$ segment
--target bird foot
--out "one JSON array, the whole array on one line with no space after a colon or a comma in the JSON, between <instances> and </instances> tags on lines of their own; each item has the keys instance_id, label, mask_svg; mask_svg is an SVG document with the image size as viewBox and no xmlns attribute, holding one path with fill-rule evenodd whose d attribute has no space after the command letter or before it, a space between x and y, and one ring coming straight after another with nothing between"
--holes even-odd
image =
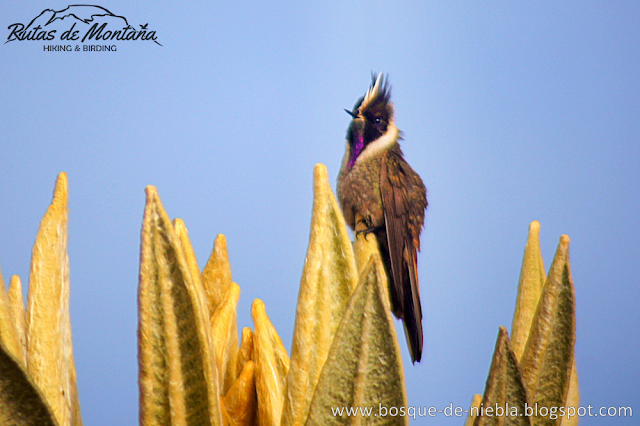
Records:
<instances>
[{"instance_id":1,"label":"bird foot","mask_svg":"<svg viewBox=\"0 0 640 426\"><path fill-rule=\"evenodd\" d=\"M372 233L379 229L381 227L370 227L368 228L362 229L355 232L356 238L357 238L359 234L364 233L365 239L366 240L367 240L367 236L371 233Z\"/></svg>"}]
</instances>

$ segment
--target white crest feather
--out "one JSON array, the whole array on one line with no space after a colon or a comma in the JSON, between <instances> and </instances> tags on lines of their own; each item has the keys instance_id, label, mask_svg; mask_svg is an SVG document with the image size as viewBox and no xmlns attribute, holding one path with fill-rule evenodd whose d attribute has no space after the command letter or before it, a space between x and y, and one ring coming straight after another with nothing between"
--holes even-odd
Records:
<instances>
[{"instance_id":1,"label":"white crest feather","mask_svg":"<svg viewBox=\"0 0 640 426\"><path fill-rule=\"evenodd\" d=\"M369 103L373 99L377 96L380 90L383 83L383 74L379 73L373 86L368 90L360 107L361 110L367 107Z\"/></svg>"}]
</instances>

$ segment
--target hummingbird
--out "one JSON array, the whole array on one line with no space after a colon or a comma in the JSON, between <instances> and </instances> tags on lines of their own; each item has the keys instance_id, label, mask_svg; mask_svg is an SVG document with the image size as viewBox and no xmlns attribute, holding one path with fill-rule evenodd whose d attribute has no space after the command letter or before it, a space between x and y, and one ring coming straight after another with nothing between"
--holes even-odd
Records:
<instances>
[{"instance_id":1,"label":"hummingbird","mask_svg":"<svg viewBox=\"0 0 640 426\"><path fill-rule=\"evenodd\" d=\"M413 364L421 359L423 344L422 316L417 269L417 253L420 248L420 236L427 206L426 189L421 178L406 161L399 144L403 136L394 121L394 107L390 100L391 90L386 77L381 72L378 76L372 75L372 83L365 95L358 100L352 111L344 109L352 118L346 135L346 148L338 178L337 192L340 205L347 223L356 233L375 234L389 281L392 311L396 317L403 320L405 334Z\"/></svg>"}]
</instances>

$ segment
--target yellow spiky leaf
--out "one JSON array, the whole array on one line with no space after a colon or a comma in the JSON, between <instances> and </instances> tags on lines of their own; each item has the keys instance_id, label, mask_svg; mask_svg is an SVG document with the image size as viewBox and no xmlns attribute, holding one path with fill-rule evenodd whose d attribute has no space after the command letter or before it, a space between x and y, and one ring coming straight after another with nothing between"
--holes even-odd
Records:
<instances>
[{"instance_id":1,"label":"yellow spiky leaf","mask_svg":"<svg viewBox=\"0 0 640 426\"><path fill-rule=\"evenodd\" d=\"M474 394L470 405L470 409L466 420L464 426L473 426L474 422L478 415L481 402L482 402L482 394Z\"/></svg>"},{"instance_id":2,"label":"yellow spiky leaf","mask_svg":"<svg viewBox=\"0 0 640 426\"><path fill-rule=\"evenodd\" d=\"M216 237L213 249L207 262L202 272L202 280L207 297L210 313L213 314L218 306L223 300L232 283L232 278L229 260L227 250L226 238L222 233Z\"/></svg>"},{"instance_id":3,"label":"yellow spiky leaf","mask_svg":"<svg viewBox=\"0 0 640 426\"><path fill-rule=\"evenodd\" d=\"M302 425L306 419L311 399L334 336L358 279L351 242L348 234L347 227L329 183L325 165L319 164L314 167L314 199L309 243L299 290L291 356L291 367L287 379L282 419L282 425Z\"/></svg>"},{"instance_id":4,"label":"yellow spiky leaf","mask_svg":"<svg viewBox=\"0 0 640 426\"><path fill-rule=\"evenodd\" d=\"M82 424L77 392L75 367L73 356L69 310L69 264L67 250L67 239L68 213L67 208L68 192L67 177L65 173L60 173L56 181L52 202L41 221L32 252L26 315L27 365L31 377L45 397L58 423L62 426L77 426Z\"/></svg>"},{"instance_id":5,"label":"yellow spiky leaf","mask_svg":"<svg viewBox=\"0 0 640 426\"><path fill-rule=\"evenodd\" d=\"M540 226L538 221L534 220L529 224L529 232L525 248L518 286L518 290L514 315L511 330L511 341L512 347L517 358L520 359L528 338L533 318L535 314L546 277L544 266L539 243L539 230Z\"/></svg>"},{"instance_id":6,"label":"yellow spiky leaf","mask_svg":"<svg viewBox=\"0 0 640 426\"><path fill-rule=\"evenodd\" d=\"M257 399L255 379L255 370L253 361L248 361L244 365L244 367L237 379L223 398L224 416L225 420L229 426L252 426L256 424L257 412Z\"/></svg>"},{"instance_id":7,"label":"yellow spiky leaf","mask_svg":"<svg viewBox=\"0 0 640 426\"><path fill-rule=\"evenodd\" d=\"M33 382L15 357L10 352L0 340L0 424L10 426L62 426L56 420L54 415L44 396Z\"/></svg>"},{"instance_id":8,"label":"yellow spiky leaf","mask_svg":"<svg viewBox=\"0 0 640 426\"><path fill-rule=\"evenodd\" d=\"M569 389L567 395L564 405L567 409L568 413L562 419L560 426L577 426L578 422L579 416L575 415L571 415L570 409L573 408L573 413L577 413L579 406L579 388L576 364L575 363L575 357L572 367L569 385Z\"/></svg>"},{"instance_id":9,"label":"yellow spiky leaf","mask_svg":"<svg viewBox=\"0 0 640 426\"><path fill-rule=\"evenodd\" d=\"M563 234L560 241L541 295L528 340L520 362L523 376L530 398L530 404L537 404L541 407L563 407L567 399L574 360L575 326L575 299L569 261L569 237ZM534 425L555 425L556 421L549 416L539 416L534 418Z\"/></svg>"},{"instance_id":10,"label":"yellow spiky leaf","mask_svg":"<svg viewBox=\"0 0 640 426\"><path fill-rule=\"evenodd\" d=\"M482 402L483 411L478 414L473 424L475 426L496 425L531 426L531 418L524 415L526 406L528 402L527 395L522 376L515 354L512 349L507 332L504 327L500 327Z\"/></svg>"},{"instance_id":11,"label":"yellow spiky leaf","mask_svg":"<svg viewBox=\"0 0 640 426\"><path fill-rule=\"evenodd\" d=\"M240 346L237 356L237 361L236 370L238 374L243 371L244 366L247 361L253 360L253 333L251 329L245 326L242 330L242 334Z\"/></svg>"},{"instance_id":12,"label":"yellow spiky leaf","mask_svg":"<svg viewBox=\"0 0 640 426\"><path fill-rule=\"evenodd\" d=\"M225 395L236 379L238 344L237 317L236 308L240 294L240 288L238 284L232 283L224 298L213 314L211 321L212 331L216 361L220 382L221 394Z\"/></svg>"},{"instance_id":13,"label":"yellow spiky leaf","mask_svg":"<svg viewBox=\"0 0 640 426\"><path fill-rule=\"evenodd\" d=\"M175 218L173 221L174 230L186 259L189 272L193 281L193 285L197 288L202 288L201 276L194 250L190 241L187 228L183 220L179 218ZM203 293L199 289L198 293Z\"/></svg>"},{"instance_id":14,"label":"yellow spiky leaf","mask_svg":"<svg viewBox=\"0 0 640 426\"><path fill-rule=\"evenodd\" d=\"M26 317L24 305L21 281L18 275L13 275L11 278L8 294L11 315L13 319L20 348L20 351L18 359L26 369Z\"/></svg>"},{"instance_id":15,"label":"yellow spiky leaf","mask_svg":"<svg viewBox=\"0 0 640 426\"><path fill-rule=\"evenodd\" d=\"M279 426L281 419L285 381L289 368L289 358L280 338L267 315L264 304L261 300L255 299L252 306L252 317L255 327L253 343L254 343L253 353L255 366L255 376L258 404L258 426Z\"/></svg>"},{"instance_id":16,"label":"yellow spiky leaf","mask_svg":"<svg viewBox=\"0 0 640 426\"><path fill-rule=\"evenodd\" d=\"M215 366L209 313L204 290L194 278L183 245L184 240L180 239L163 208L155 188L149 185L146 190L147 197L141 235L141 246L139 288L139 323L138 334L139 356L140 422L143 426L170 424L175 426L198 425L209 426L222 425L217 370Z\"/></svg>"},{"instance_id":17,"label":"yellow spiky leaf","mask_svg":"<svg viewBox=\"0 0 640 426\"><path fill-rule=\"evenodd\" d=\"M22 362L23 367L25 366L22 348L19 335L14 317L12 313L10 298L7 291L0 270L0 339L11 354L14 357Z\"/></svg>"},{"instance_id":18,"label":"yellow spiky leaf","mask_svg":"<svg viewBox=\"0 0 640 426\"><path fill-rule=\"evenodd\" d=\"M381 407L407 407L401 355L390 310L390 304L383 273L383 267L379 257L373 256L364 269L337 331L326 362L321 373L310 407L306 425L330 425L353 424L384 425L408 425L408 416L384 416L376 411ZM335 416L331 407L373 408L375 415Z\"/></svg>"}]
</instances>

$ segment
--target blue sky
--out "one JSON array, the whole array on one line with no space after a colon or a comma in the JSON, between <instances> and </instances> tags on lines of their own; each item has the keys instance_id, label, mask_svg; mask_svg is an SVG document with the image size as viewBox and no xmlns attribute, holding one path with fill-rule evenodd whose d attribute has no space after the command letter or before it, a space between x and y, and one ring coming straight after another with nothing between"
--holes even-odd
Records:
<instances>
[{"instance_id":1,"label":"blue sky","mask_svg":"<svg viewBox=\"0 0 640 426\"><path fill-rule=\"evenodd\" d=\"M640 221L640 119L640 7L634 2L339 2L296 3L194 2L185 5L111 1L98 4L138 25L148 23L162 45L117 41L117 52L44 52L42 41L11 42L0 46L0 203L0 265L6 282L15 273L27 282L31 250L39 222L50 201L56 174L67 171L70 191L69 253L71 270L71 317L82 413L86 425L129 425L137 423L136 301L139 240L146 184L155 184L169 216L185 220L199 263L203 267L218 233L226 234L234 281L240 283L239 326L251 326L250 303L260 297L285 344L290 349L297 291L307 244L311 211L313 165L325 163L334 184L343 154L348 115L343 112L366 92L372 71L389 73L398 126L404 133L403 151L428 188L429 205L419 261L426 341L422 364L412 366L402 341L410 406L468 406L472 393L482 393L499 325L510 327L522 254L530 220L540 220L542 252L547 269L561 234L568 234L577 302L577 360L582 406L630 406L640 415L640 313ZM0 29L17 22L27 23L45 9L64 10L68 2L2 2ZM634 419L581 418L580 425L631 425ZM440 416L414 424L462 425L465 419Z\"/></svg>"}]
</instances>

